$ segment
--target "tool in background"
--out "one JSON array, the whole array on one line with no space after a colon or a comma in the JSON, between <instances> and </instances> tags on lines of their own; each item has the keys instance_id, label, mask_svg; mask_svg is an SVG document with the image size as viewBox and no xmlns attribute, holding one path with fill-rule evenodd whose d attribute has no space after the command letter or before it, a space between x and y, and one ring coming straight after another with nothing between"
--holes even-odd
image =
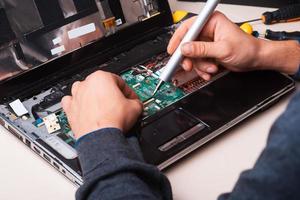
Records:
<instances>
[{"instance_id":1,"label":"tool in background","mask_svg":"<svg viewBox=\"0 0 300 200\"><path fill-rule=\"evenodd\" d=\"M268 30L270 29L267 29L265 34L265 38L272 40L297 40L300 44L300 32L296 31L297 32L293 32L279 31L279 32Z\"/></svg>"},{"instance_id":2,"label":"tool in background","mask_svg":"<svg viewBox=\"0 0 300 200\"><path fill-rule=\"evenodd\" d=\"M262 14L261 18L250 20L238 23L236 24L239 25L239 26L245 23L250 22L260 21L260 20L265 24L269 25L271 24L289 22L296 21L300 20L300 4L293 4L295 5L291 5L284 7L272 12L266 12Z\"/></svg>"},{"instance_id":3,"label":"tool in background","mask_svg":"<svg viewBox=\"0 0 300 200\"><path fill-rule=\"evenodd\" d=\"M181 10L176 10L178 11L173 12L173 20L174 24L181 22L194 16L196 16L196 14Z\"/></svg>"},{"instance_id":4,"label":"tool in background","mask_svg":"<svg viewBox=\"0 0 300 200\"><path fill-rule=\"evenodd\" d=\"M158 84L153 93L154 96L156 92L157 92L162 84L170 80L178 67L183 58L183 56L181 52L181 45L187 42L195 40L196 38L202 30L204 26L209 19L211 15L214 11L220 1L221 0L208 0L205 5L201 12L198 16L193 24L187 33L174 53L171 57L160 76L160 80Z\"/></svg>"},{"instance_id":5,"label":"tool in background","mask_svg":"<svg viewBox=\"0 0 300 200\"><path fill-rule=\"evenodd\" d=\"M293 32L279 31L273 31L269 29L266 30L265 34L260 34L256 31L254 31L252 26L248 23L245 23L239 27L246 33L255 37L263 37L270 40L279 40L277 41L286 40L295 40L299 42L300 44L300 32L298 31Z\"/></svg>"},{"instance_id":6,"label":"tool in background","mask_svg":"<svg viewBox=\"0 0 300 200\"><path fill-rule=\"evenodd\" d=\"M250 35L252 35L253 31L253 27L248 23L243 23L240 27L244 32Z\"/></svg>"},{"instance_id":7,"label":"tool in background","mask_svg":"<svg viewBox=\"0 0 300 200\"><path fill-rule=\"evenodd\" d=\"M254 31L252 26L250 25L252 24L246 23L243 24L239 27L246 33L253 36L258 38L259 37L261 36L258 31Z\"/></svg>"}]
</instances>

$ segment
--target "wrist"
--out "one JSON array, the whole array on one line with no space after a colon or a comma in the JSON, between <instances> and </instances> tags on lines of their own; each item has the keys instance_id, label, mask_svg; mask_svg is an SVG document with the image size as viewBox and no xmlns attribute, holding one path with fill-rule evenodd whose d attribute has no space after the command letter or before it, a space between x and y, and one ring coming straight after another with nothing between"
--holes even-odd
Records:
<instances>
[{"instance_id":1,"label":"wrist","mask_svg":"<svg viewBox=\"0 0 300 200\"><path fill-rule=\"evenodd\" d=\"M118 129L122 131L123 131L123 127L116 123L108 122L100 121L102 122L98 122L91 124L93 123L88 123L83 126L79 127L78 128L73 130L75 137L76 138L78 139L82 137L98 130L107 129L111 128L112 129Z\"/></svg>"},{"instance_id":2,"label":"wrist","mask_svg":"<svg viewBox=\"0 0 300 200\"><path fill-rule=\"evenodd\" d=\"M290 74L294 74L298 71L300 63L300 46L298 42L294 41L271 41L260 39L257 42L258 47L256 63L255 64L258 69L265 70L275 70L283 73Z\"/></svg>"}]
</instances>

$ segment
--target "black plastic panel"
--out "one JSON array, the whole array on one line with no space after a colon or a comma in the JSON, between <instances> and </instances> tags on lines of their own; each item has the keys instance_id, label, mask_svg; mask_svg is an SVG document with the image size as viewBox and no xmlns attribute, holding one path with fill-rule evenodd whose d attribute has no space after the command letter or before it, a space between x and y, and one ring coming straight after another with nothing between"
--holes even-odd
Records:
<instances>
[{"instance_id":1,"label":"black plastic panel","mask_svg":"<svg viewBox=\"0 0 300 200\"><path fill-rule=\"evenodd\" d=\"M156 134L152 136L153 137L150 142L147 135L141 135L140 140L142 148L146 161L153 164L158 165L180 152L194 143L204 138L216 130L230 122L251 109L255 108L260 109L266 104L278 97L276 93L284 91L294 87L294 81L279 73L268 71L263 71L259 72L237 73L230 73L188 97L182 100L172 107L182 108L196 118L209 125L209 128L202 130L188 139L175 146L170 150L166 152L160 152L156 145L165 142L164 129L156 130ZM172 122L168 122L166 126L180 127L182 122L174 120ZM174 132L174 137L179 134ZM169 134L167 138L172 138Z\"/></svg>"},{"instance_id":2,"label":"black plastic panel","mask_svg":"<svg viewBox=\"0 0 300 200\"><path fill-rule=\"evenodd\" d=\"M190 115L189 115L181 109L177 109L171 111L150 124L142 129L142 133L141 133L144 139L148 142L156 146L157 148L162 145L166 143L175 137L179 136L181 134L197 125L200 121L194 117Z\"/></svg>"},{"instance_id":3,"label":"black plastic panel","mask_svg":"<svg viewBox=\"0 0 300 200\"><path fill-rule=\"evenodd\" d=\"M76 8L77 12L81 12L85 10L92 9L94 10L96 7L96 5L95 0L73 0L74 4Z\"/></svg>"},{"instance_id":4,"label":"black plastic panel","mask_svg":"<svg viewBox=\"0 0 300 200\"><path fill-rule=\"evenodd\" d=\"M109 4L113 14L115 17L117 21L118 19L122 20L122 24L124 24L126 22L125 19L121 5L120 0L109 0Z\"/></svg>"},{"instance_id":5,"label":"black plastic panel","mask_svg":"<svg viewBox=\"0 0 300 200\"><path fill-rule=\"evenodd\" d=\"M2 8L0 8L0 45L2 45L11 41L15 39L16 37L11 27L6 14L5 10Z\"/></svg>"},{"instance_id":6,"label":"black plastic panel","mask_svg":"<svg viewBox=\"0 0 300 200\"><path fill-rule=\"evenodd\" d=\"M39 12L39 14L44 25L45 26L52 24L56 22L64 19L64 16L58 0L44 1L46 0L34 0L36 6Z\"/></svg>"}]
</instances>

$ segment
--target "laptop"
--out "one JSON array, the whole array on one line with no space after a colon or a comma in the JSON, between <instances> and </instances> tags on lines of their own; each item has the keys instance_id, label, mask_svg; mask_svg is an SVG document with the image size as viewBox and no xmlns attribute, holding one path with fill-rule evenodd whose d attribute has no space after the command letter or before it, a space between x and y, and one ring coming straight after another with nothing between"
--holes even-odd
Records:
<instances>
[{"instance_id":1,"label":"laptop","mask_svg":"<svg viewBox=\"0 0 300 200\"><path fill-rule=\"evenodd\" d=\"M84 80L86 76L98 70L104 70L120 75L138 95L144 105L144 111L139 121L130 133L137 135L146 162L164 169L196 149L252 115L269 107L283 96L293 90L295 86L294 80L285 75L271 71L264 71L244 73L234 73L221 69L209 82L199 78L195 72L178 71L170 83L164 84L154 97L152 93L158 81L158 77L169 58L166 49L169 39L178 25L174 25L168 1L156 0L47 0L2 0L0 12L0 29L2 33L0 39L0 124L29 148L78 186L83 183L80 165L75 147L76 142L67 118L60 105L62 97L69 94L72 83L79 80Z\"/></svg>"}]
</instances>

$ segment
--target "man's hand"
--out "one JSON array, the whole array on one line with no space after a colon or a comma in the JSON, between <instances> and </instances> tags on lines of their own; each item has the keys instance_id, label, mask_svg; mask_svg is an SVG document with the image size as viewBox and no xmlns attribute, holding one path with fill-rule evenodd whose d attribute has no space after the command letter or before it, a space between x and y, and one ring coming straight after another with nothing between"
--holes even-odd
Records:
<instances>
[{"instance_id":1,"label":"man's hand","mask_svg":"<svg viewBox=\"0 0 300 200\"><path fill-rule=\"evenodd\" d=\"M90 132L103 128L118 128L125 132L131 128L137 120L142 111L143 106L138 97L126 84L119 76L109 73L101 71L97 71L87 77L85 81L81 82L75 82L72 87L72 96L65 96L62 100L62 105L76 138L78 138Z\"/></svg>"},{"instance_id":2,"label":"man's hand","mask_svg":"<svg viewBox=\"0 0 300 200\"><path fill-rule=\"evenodd\" d=\"M220 12L215 12L206 25L196 41L190 42L182 45L181 49L182 53L185 57L182 64L184 70L189 71L194 68L199 75L206 80L210 79L212 74L218 72L218 64L220 64L232 71L240 72L244 71L260 69L272 69L287 73L294 73L299 65L299 45L295 42L288 41L282 42L271 42L255 38L245 33L236 25ZM174 34L168 46L168 53L172 54L176 49L196 18L191 18L182 24ZM288 59L290 63L286 62Z\"/></svg>"}]
</instances>

